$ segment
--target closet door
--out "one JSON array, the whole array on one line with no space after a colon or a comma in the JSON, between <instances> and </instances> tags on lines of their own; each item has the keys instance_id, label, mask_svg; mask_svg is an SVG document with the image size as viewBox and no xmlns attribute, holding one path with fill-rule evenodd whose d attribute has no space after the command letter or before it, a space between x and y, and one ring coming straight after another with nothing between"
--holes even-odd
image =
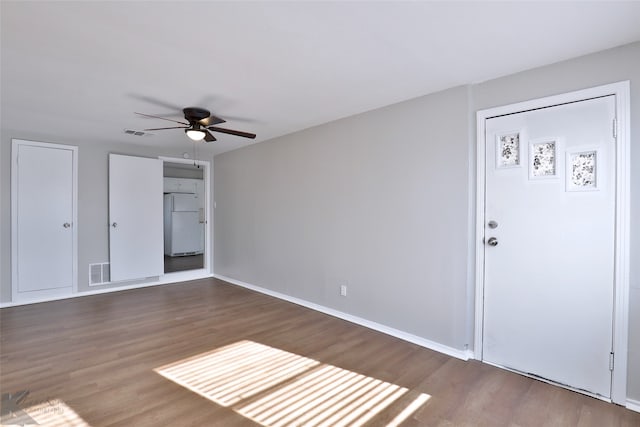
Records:
<instances>
[{"instance_id":1,"label":"closet door","mask_svg":"<svg viewBox=\"0 0 640 427\"><path fill-rule=\"evenodd\" d=\"M109 210L111 281L120 281L160 276L164 273L163 242L163 164L161 160L155 159L109 154Z\"/></svg>"},{"instance_id":2,"label":"closet door","mask_svg":"<svg viewBox=\"0 0 640 427\"><path fill-rule=\"evenodd\" d=\"M12 186L12 247L13 271L12 301L22 301L71 294L74 290L76 278L76 202L77 198L76 181L77 147L18 140L13 140Z\"/></svg>"}]
</instances>

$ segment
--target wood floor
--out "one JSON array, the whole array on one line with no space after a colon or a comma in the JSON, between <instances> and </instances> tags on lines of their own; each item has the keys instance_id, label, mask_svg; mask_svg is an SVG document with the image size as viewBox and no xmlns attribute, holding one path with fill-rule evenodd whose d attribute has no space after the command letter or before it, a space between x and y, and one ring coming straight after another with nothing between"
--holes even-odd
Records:
<instances>
[{"instance_id":1,"label":"wood floor","mask_svg":"<svg viewBox=\"0 0 640 427\"><path fill-rule=\"evenodd\" d=\"M346 425L385 426L640 426L639 413L473 361L465 362L320 313L212 279L1 309L0 386L5 406L23 390L30 393L13 407L27 411L26 415L51 425L132 426L230 426L323 424L329 426ZM4 407L3 422L9 420Z\"/></svg>"},{"instance_id":2,"label":"wood floor","mask_svg":"<svg viewBox=\"0 0 640 427\"><path fill-rule=\"evenodd\" d=\"M204 268L204 259L202 254L197 255L183 256L172 257L165 255L164 258L164 272L167 273L175 272L198 269Z\"/></svg>"}]
</instances>

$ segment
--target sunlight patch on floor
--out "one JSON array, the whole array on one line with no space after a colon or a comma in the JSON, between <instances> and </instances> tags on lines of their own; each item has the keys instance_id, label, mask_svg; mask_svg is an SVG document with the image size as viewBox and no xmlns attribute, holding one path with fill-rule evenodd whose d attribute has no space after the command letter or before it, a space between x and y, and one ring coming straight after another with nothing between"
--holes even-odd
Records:
<instances>
[{"instance_id":1,"label":"sunlight patch on floor","mask_svg":"<svg viewBox=\"0 0 640 427\"><path fill-rule=\"evenodd\" d=\"M250 341L243 341L155 369L157 373L218 404L231 408L238 413L264 426L324 426L331 427L363 425L408 392L406 388L278 349ZM420 394L405 407L396 410L397 414L388 425L397 426L419 409L431 397L426 394Z\"/></svg>"},{"instance_id":2,"label":"sunlight patch on floor","mask_svg":"<svg viewBox=\"0 0 640 427\"><path fill-rule=\"evenodd\" d=\"M283 382L319 364L317 361L270 347L249 341L243 341L217 350L193 357L183 361L155 369L161 375L223 406L230 406L245 399Z\"/></svg>"},{"instance_id":3,"label":"sunlight patch on floor","mask_svg":"<svg viewBox=\"0 0 640 427\"><path fill-rule=\"evenodd\" d=\"M394 418L391 422L386 425L386 427L396 427L398 426L407 419L425 403L430 399L430 395L421 393Z\"/></svg>"},{"instance_id":4,"label":"sunlight patch on floor","mask_svg":"<svg viewBox=\"0 0 640 427\"><path fill-rule=\"evenodd\" d=\"M81 418L75 411L60 399L50 399L21 409L15 413L6 415L2 417L0 425L37 425L55 427L91 427L88 423Z\"/></svg>"}]
</instances>

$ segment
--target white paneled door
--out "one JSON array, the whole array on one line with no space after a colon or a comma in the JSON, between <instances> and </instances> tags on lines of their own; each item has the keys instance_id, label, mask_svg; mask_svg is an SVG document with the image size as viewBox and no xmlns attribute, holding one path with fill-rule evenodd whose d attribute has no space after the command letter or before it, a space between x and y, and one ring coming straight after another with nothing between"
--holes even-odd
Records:
<instances>
[{"instance_id":1,"label":"white paneled door","mask_svg":"<svg viewBox=\"0 0 640 427\"><path fill-rule=\"evenodd\" d=\"M164 272L163 225L163 161L156 159L109 154L109 244L112 282L161 276Z\"/></svg>"},{"instance_id":2,"label":"white paneled door","mask_svg":"<svg viewBox=\"0 0 640 427\"><path fill-rule=\"evenodd\" d=\"M615 114L615 95L493 118L486 120L485 258L484 301L483 360L605 397L610 397L614 290L615 174L616 144L613 129Z\"/></svg>"},{"instance_id":3,"label":"white paneled door","mask_svg":"<svg viewBox=\"0 0 640 427\"><path fill-rule=\"evenodd\" d=\"M25 301L73 293L76 277L76 181L75 177L76 171L77 147L18 140L13 140L12 189L12 219L13 301Z\"/></svg>"}]
</instances>

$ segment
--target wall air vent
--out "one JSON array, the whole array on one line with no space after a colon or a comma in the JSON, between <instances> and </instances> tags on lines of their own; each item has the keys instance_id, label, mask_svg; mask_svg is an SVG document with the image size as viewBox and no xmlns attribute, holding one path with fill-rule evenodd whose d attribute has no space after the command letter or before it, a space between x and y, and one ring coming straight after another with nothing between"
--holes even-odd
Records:
<instances>
[{"instance_id":1,"label":"wall air vent","mask_svg":"<svg viewBox=\"0 0 640 427\"><path fill-rule=\"evenodd\" d=\"M89 264L89 286L95 286L110 283L110 263L106 262L104 263L95 263Z\"/></svg>"}]
</instances>

